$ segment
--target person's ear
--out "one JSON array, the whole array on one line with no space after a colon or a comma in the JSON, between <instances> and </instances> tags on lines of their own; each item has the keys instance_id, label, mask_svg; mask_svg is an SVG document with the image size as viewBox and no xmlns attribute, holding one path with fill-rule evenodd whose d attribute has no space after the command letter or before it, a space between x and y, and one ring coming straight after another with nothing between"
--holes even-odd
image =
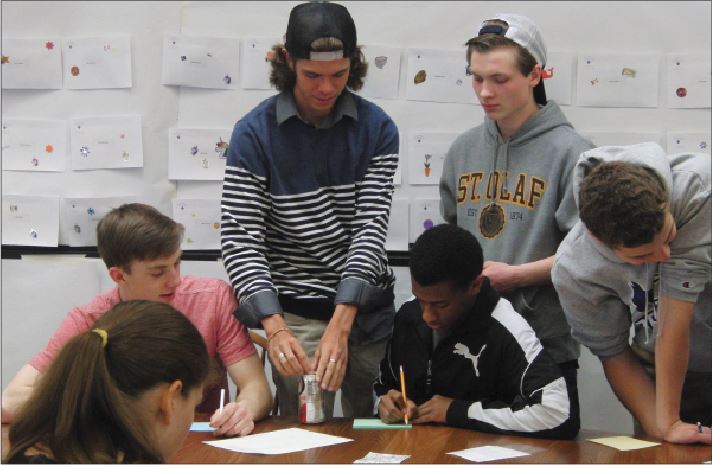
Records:
<instances>
[{"instance_id":1,"label":"person's ear","mask_svg":"<svg viewBox=\"0 0 712 465\"><path fill-rule=\"evenodd\" d=\"M182 380L176 380L169 384L163 389L159 398L158 413L159 421L166 425L170 424L178 401L178 397L182 395Z\"/></svg>"},{"instance_id":2,"label":"person's ear","mask_svg":"<svg viewBox=\"0 0 712 465\"><path fill-rule=\"evenodd\" d=\"M542 79L542 69L541 65L537 63L532 70L529 75L530 82L529 82L531 87L534 88Z\"/></svg>"},{"instance_id":3,"label":"person's ear","mask_svg":"<svg viewBox=\"0 0 712 465\"><path fill-rule=\"evenodd\" d=\"M128 273L119 266L114 266L109 268L109 273L110 277L115 283L120 284L125 282L125 277Z\"/></svg>"},{"instance_id":4,"label":"person's ear","mask_svg":"<svg viewBox=\"0 0 712 465\"><path fill-rule=\"evenodd\" d=\"M479 293L484 280L484 275L480 274L471 282L470 289L469 289L471 294L474 295L480 294Z\"/></svg>"},{"instance_id":5,"label":"person's ear","mask_svg":"<svg viewBox=\"0 0 712 465\"><path fill-rule=\"evenodd\" d=\"M284 54L286 63L287 63L289 67L292 71L296 72L295 68L295 64L291 58L290 54L289 53L286 49L287 48L283 48L282 51Z\"/></svg>"}]
</instances>

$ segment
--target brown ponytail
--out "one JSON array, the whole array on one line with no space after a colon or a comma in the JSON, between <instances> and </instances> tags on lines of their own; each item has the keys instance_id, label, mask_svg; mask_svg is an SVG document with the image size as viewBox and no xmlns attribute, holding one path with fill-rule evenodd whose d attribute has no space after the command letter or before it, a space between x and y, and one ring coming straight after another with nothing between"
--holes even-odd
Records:
<instances>
[{"instance_id":1,"label":"brown ponytail","mask_svg":"<svg viewBox=\"0 0 712 465\"><path fill-rule=\"evenodd\" d=\"M39 445L52 451L52 460L67 463L112 463L122 456L124 462L158 463L166 460L157 449L150 427L135 407L137 398L145 391L160 384L181 380L184 395L203 384L208 374L209 359L202 336L188 319L168 304L148 301L126 301L118 304L96 321L93 328L105 331L106 343L101 332L88 331L72 338L59 353L45 374L40 377L33 393L10 426L9 437L11 446L6 459L10 462L23 461L23 454L31 447Z\"/></svg>"}]
</instances>

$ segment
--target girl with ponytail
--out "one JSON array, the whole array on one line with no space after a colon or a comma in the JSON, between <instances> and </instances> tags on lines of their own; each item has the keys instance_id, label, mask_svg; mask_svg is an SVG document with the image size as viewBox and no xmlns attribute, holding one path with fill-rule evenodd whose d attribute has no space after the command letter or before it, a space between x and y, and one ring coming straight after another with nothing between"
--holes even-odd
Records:
<instances>
[{"instance_id":1,"label":"girl with ponytail","mask_svg":"<svg viewBox=\"0 0 712 465\"><path fill-rule=\"evenodd\" d=\"M164 463L180 446L194 417L194 409L201 401L203 385L208 375L209 359L205 344L199 332L187 318L168 304L150 301L134 300L119 303L95 322L91 330L76 336L63 347L10 427L9 435L10 447L5 460L14 463Z\"/></svg>"}]
</instances>

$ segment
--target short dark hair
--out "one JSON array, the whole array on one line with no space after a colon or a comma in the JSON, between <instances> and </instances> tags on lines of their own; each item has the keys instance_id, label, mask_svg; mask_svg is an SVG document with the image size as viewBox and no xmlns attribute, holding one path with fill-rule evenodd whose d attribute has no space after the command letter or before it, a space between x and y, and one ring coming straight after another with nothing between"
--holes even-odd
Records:
<instances>
[{"instance_id":1,"label":"short dark hair","mask_svg":"<svg viewBox=\"0 0 712 465\"><path fill-rule=\"evenodd\" d=\"M294 88L297 76L295 71L291 69L286 56L283 44L277 44L272 47L272 52L270 56L271 69L270 76L270 83L274 86L281 92L291 92ZM360 46L357 46L354 56L350 58L350 67L347 87L352 90L360 90L363 86L364 79L367 73L368 63L364 56ZM311 48L316 51L334 51L341 50L340 40L333 38L327 38L323 39L318 39ZM296 67L296 60L292 59L292 66Z\"/></svg>"},{"instance_id":2,"label":"short dark hair","mask_svg":"<svg viewBox=\"0 0 712 465\"><path fill-rule=\"evenodd\" d=\"M184 228L181 224L177 223L171 218L164 215L152 206L138 203L130 203L113 209L100 220L97 226L97 238L98 252L108 268L116 266L130 272L130 265L133 260L152 260L174 254L180 247Z\"/></svg>"},{"instance_id":3,"label":"short dark hair","mask_svg":"<svg viewBox=\"0 0 712 465\"><path fill-rule=\"evenodd\" d=\"M187 317L166 303L139 300L121 302L98 319L90 330L74 336L59 352L10 426L9 437L11 445L7 458L11 463L20 460L27 449L39 444L49 449L57 463L111 463L116 461L118 452L125 453L125 463L161 463L168 459L159 450L147 415L137 410L137 403L143 393L163 383L171 383L180 380L182 384L181 394L187 398L191 390L202 387L208 375L209 356L201 334Z\"/></svg>"},{"instance_id":4,"label":"short dark hair","mask_svg":"<svg viewBox=\"0 0 712 465\"><path fill-rule=\"evenodd\" d=\"M421 286L429 286L448 281L452 283L457 289L465 289L482 273L483 265L483 254L482 249L476 237L466 230L456 225L450 224L441 224L430 229L421 234L412 246L410 257L410 269L412 278Z\"/></svg>"},{"instance_id":5,"label":"short dark hair","mask_svg":"<svg viewBox=\"0 0 712 465\"><path fill-rule=\"evenodd\" d=\"M578 197L580 217L587 229L599 240L611 248L624 247L636 247L650 243L663 227L668 203L668 196L665 184L659 173L649 166L621 161L600 162L587 173L581 183Z\"/></svg>"}]
</instances>

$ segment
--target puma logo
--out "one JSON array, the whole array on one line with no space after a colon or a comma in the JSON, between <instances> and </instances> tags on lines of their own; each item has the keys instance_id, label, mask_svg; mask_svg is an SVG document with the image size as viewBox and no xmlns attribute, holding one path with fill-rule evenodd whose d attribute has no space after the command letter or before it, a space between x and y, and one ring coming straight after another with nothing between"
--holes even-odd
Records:
<instances>
[{"instance_id":1,"label":"puma logo","mask_svg":"<svg viewBox=\"0 0 712 465\"><path fill-rule=\"evenodd\" d=\"M479 377L478 362L479 358L486 347L486 344L482 346L478 354L475 356L470 353L470 349L465 345L461 343L456 343L453 352L455 354L460 355L472 361L475 372L476 377Z\"/></svg>"}]
</instances>

